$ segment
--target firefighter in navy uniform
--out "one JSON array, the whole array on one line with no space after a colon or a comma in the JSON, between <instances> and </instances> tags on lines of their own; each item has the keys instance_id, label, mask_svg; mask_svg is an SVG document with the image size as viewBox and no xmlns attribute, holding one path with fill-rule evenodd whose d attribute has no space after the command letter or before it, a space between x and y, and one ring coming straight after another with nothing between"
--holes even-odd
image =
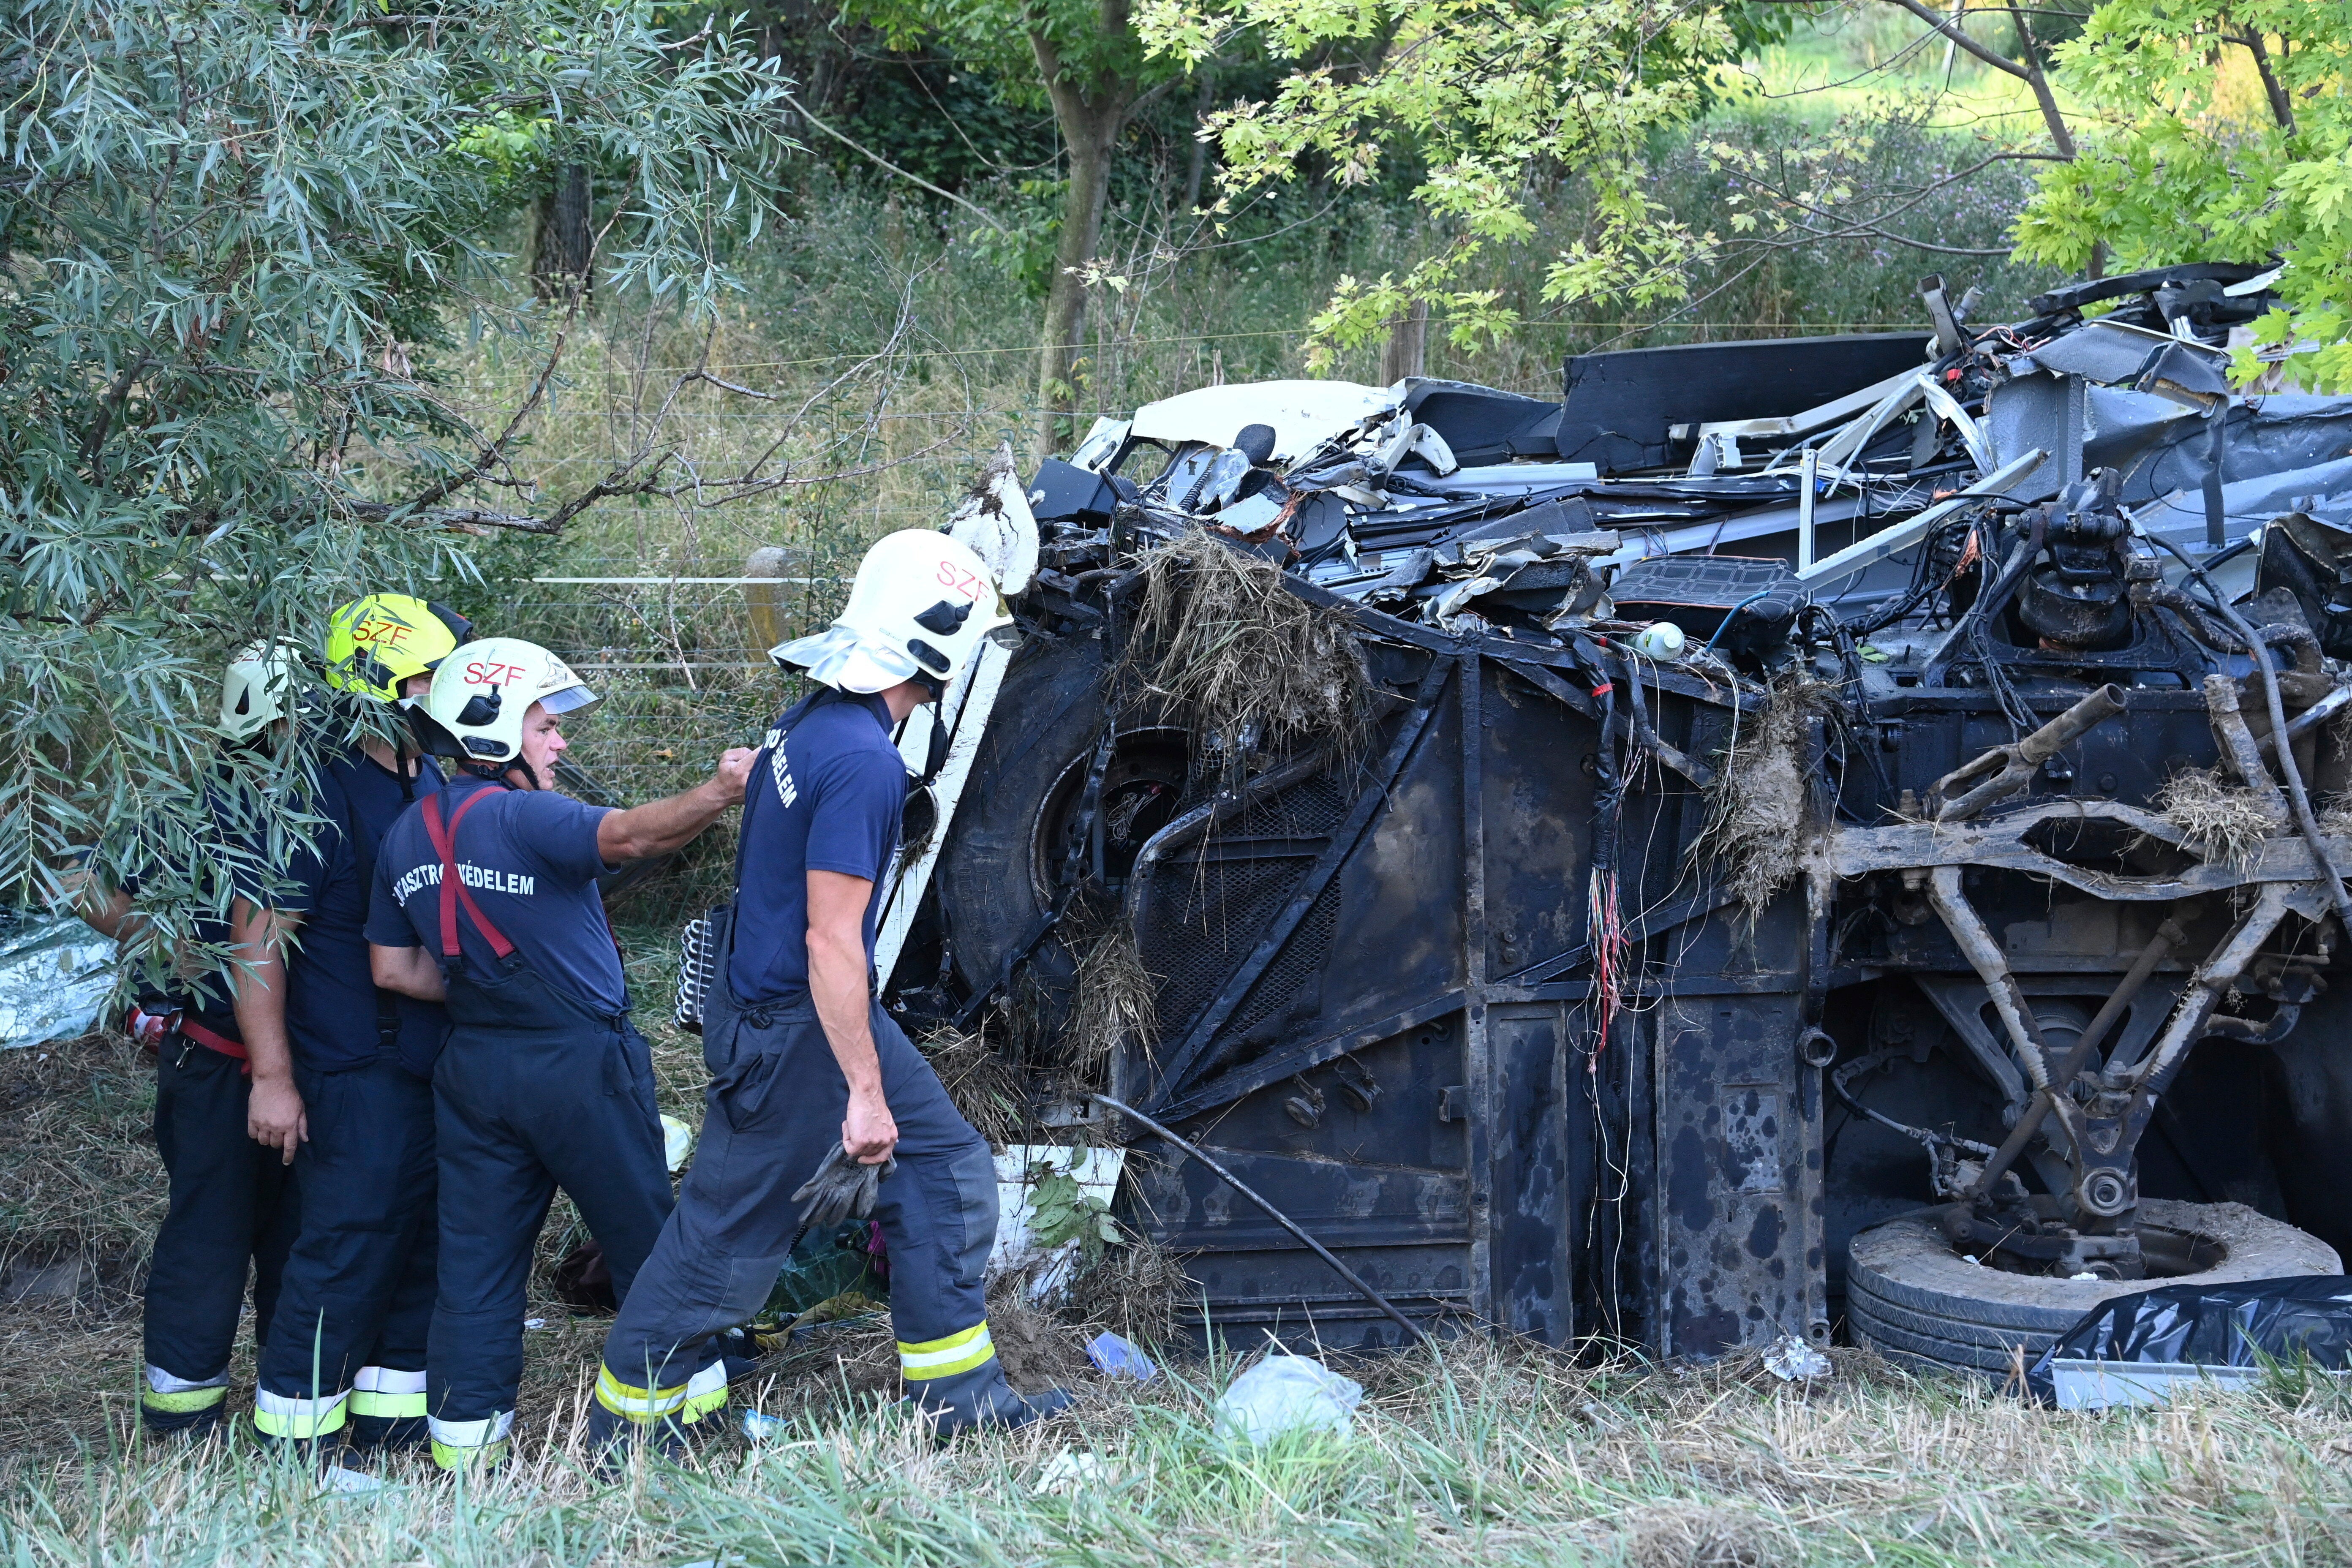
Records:
<instances>
[{"instance_id":1,"label":"firefighter in navy uniform","mask_svg":"<svg viewBox=\"0 0 2352 1568\"><path fill-rule=\"evenodd\" d=\"M842 616L830 630L773 649L780 665L803 667L819 691L782 714L767 735L746 791L735 902L712 937L722 958L704 1005L704 1047L712 1075L699 1147L676 1208L607 1336L591 1417L593 1445L650 1435L674 1447L728 1401L718 1334L758 1310L787 1258L798 1221L797 1193L828 1160L897 1166L880 1178L872 1201L889 1251L891 1313L904 1383L940 1432L1024 1424L1068 1405L1059 1390L1031 1399L1012 1390L994 1354L985 1314L983 1275L995 1237L999 1199L990 1145L957 1111L932 1068L876 1001L871 975L881 887L896 847L908 777L891 734L921 702L933 700L1006 616L992 577L974 552L943 533L914 529L878 541L862 563Z\"/></svg>"},{"instance_id":2,"label":"firefighter in navy uniform","mask_svg":"<svg viewBox=\"0 0 2352 1568\"><path fill-rule=\"evenodd\" d=\"M234 933L255 966L238 979L237 1013L247 1038L289 1047L309 1133L297 1160L300 1218L279 1297L277 1333L259 1357L254 1426L270 1443L344 1440L358 1447L403 1447L425 1439L425 1344L436 1289L436 1173L429 1071L447 1026L440 1008L375 987L364 930L377 851L385 830L418 795L440 787L441 774L412 749L396 705L424 690L436 666L471 636L470 624L453 612L404 595L378 594L342 605L329 617L326 682L337 691L331 720L358 722L368 738L329 750L313 771L308 811L326 825L298 841L277 885L240 902Z\"/></svg>"},{"instance_id":3,"label":"firefighter in navy uniform","mask_svg":"<svg viewBox=\"0 0 2352 1568\"><path fill-rule=\"evenodd\" d=\"M141 1421L147 1432L200 1437L220 1429L236 1336L251 1271L256 1346L266 1342L294 1219L290 1170L299 1128L271 1127L275 1141L257 1141L247 1054L231 1005L228 976L216 971L142 995L126 1030L159 1056L153 1131L169 1181L169 1206L152 1246L144 1300L144 1384L141 1397ZM268 748L284 716L289 666L265 644L242 650L226 668L219 729L225 747ZM76 901L83 919L103 934L134 945L144 920L131 909L135 887L105 889L85 880ZM226 921L199 919L192 933L199 943L225 951L230 943ZM284 1076L286 1063L263 1059L264 1069Z\"/></svg>"},{"instance_id":4,"label":"firefighter in navy uniform","mask_svg":"<svg viewBox=\"0 0 2352 1568\"><path fill-rule=\"evenodd\" d=\"M535 644L503 637L476 644L443 664L419 710L419 740L454 764L455 779L400 818L383 846L368 931L379 983L414 996L446 1000L454 1028L435 1074L441 1198L440 1286L430 1332L428 1400L434 1458L446 1468L498 1462L509 1445L521 1367L526 1284L534 1242L558 1184L569 1194L604 1249L616 1294L624 1300L673 1202L646 1041L634 1027L618 951L603 910L596 879L623 862L679 849L740 801L753 752L730 750L710 780L672 797L621 812L591 806L551 791L563 717L595 699L562 662Z\"/></svg>"}]
</instances>

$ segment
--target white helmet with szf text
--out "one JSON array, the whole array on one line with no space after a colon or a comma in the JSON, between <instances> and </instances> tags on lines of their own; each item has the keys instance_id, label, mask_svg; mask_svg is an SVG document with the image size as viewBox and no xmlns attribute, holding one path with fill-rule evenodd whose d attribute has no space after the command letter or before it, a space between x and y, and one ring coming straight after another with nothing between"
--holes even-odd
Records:
<instances>
[{"instance_id":1,"label":"white helmet with szf text","mask_svg":"<svg viewBox=\"0 0 2352 1568\"><path fill-rule=\"evenodd\" d=\"M426 696L411 712L420 744L431 754L450 758L478 772L496 772L520 756L525 716L535 701L560 714L581 709L598 699L563 662L541 646L518 638L499 637L467 643L440 661Z\"/></svg>"},{"instance_id":2,"label":"white helmet with szf text","mask_svg":"<svg viewBox=\"0 0 2352 1568\"><path fill-rule=\"evenodd\" d=\"M1011 622L991 572L973 549L943 532L919 529L890 533L869 548L859 567L844 611L827 631L782 643L769 652L780 665L803 667L811 679L846 692L873 694L917 679L941 689L964 668L990 632Z\"/></svg>"}]
</instances>

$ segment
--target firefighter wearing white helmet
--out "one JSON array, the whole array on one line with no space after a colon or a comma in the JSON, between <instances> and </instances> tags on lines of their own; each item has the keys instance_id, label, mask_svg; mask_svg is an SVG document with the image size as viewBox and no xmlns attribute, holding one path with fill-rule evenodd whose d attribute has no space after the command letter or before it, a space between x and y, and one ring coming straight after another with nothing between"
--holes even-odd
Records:
<instances>
[{"instance_id":1,"label":"firefighter wearing white helmet","mask_svg":"<svg viewBox=\"0 0 2352 1568\"><path fill-rule=\"evenodd\" d=\"M289 1144L299 1140L303 1110L283 1054L248 1053L232 1005L233 966L176 965L161 985L133 973L135 1001L121 1026L157 1058L152 1131L167 1178L169 1205L153 1238L144 1297L141 1424L151 1436L204 1437L223 1425L236 1343L252 1277L252 1331L257 1352L265 1347L290 1235ZM258 642L238 649L225 668L217 729L222 752L266 749L276 738L278 721L292 716L295 661L287 645ZM147 879L136 866L121 875L88 864L72 877L74 912L130 955L158 936L135 903ZM227 921L201 915L189 929L193 941L216 952L231 945ZM149 862L163 881L189 881L188 867ZM233 826L215 798L212 831L225 836ZM231 770L224 756L215 774L225 783Z\"/></svg>"},{"instance_id":2,"label":"firefighter wearing white helmet","mask_svg":"<svg viewBox=\"0 0 2352 1568\"><path fill-rule=\"evenodd\" d=\"M890 1310L908 1397L944 1432L1027 1423L1067 1405L1058 1390L1027 1398L1009 1387L992 1346L982 1289L998 1212L991 1147L957 1111L932 1068L876 1001L871 978L877 910L909 782L892 732L967 665L989 633L1008 622L995 582L971 550L944 534L913 530L884 538L865 557L843 615L828 631L776 647L778 663L803 668L821 689L775 721L751 769L739 844L737 898L710 933L720 964L705 995L703 1042L713 1078L698 1156L654 1251L625 1296L605 1343L591 1420L592 1446L647 1437L673 1448L709 1426L729 1396L719 1328L753 1318L800 1229L869 1214L881 1226L890 1259Z\"/></svg>"},{"instance_id":3,"label":"firefighter wearing white helmet","mask_svg":"<svg viewBox=\"0 0 2352 1568\"><path fill-rule=\"evenodd\" d=\"M1012 624L992 577L976 552L946 533L909 529L889 534L871 547L860 565L843 613L827 631L782 643L770 652L782 666L803 668L812 680L843 692L875 694L911 680L940 689L966 665L992 630Z\"/></svg>"},{"instance_id":4,"label":"firefighter wearing white helmet","mask_svg":"<svg viewBox=\"0 0 2352 1568\"><path fill-rule=\"evenodd\" d=\"M679 849L741 799L751 751L728 751L709 780L675 796L626 810L601 809L553 792L565 717L596 700L585 684L549 650L517 638L470 642L442 660L414 718L423 744L455 768L453 783L421 800L394 826L381 851L367 932L378 984L422 999L446 1001L454 1028L434 1077L439 1138L439 1289L431 1326L426 1393L433 1455L445 1468L497 1462L507 1451L521 1367L525 1289L533 1245L556 1186L568 1192L603 1248L616 1292L625 1296L672 1204L647 1044L629 1022L629 997L596 880L625 862Z\"/></svg>"},{"instance_id":5,"label":"firefighter wearing white helmet","mask_svg":"<svg viewBox=\"0 0 2352 1568\"><path fill-rule=\"evenodd\" d=\"M282 639L256 641L237 650L225 670L217 729L222 738L233 745L248 745L263 736L277 721L292 717L294 702L293 678L299 662L292 644Z\"/></svg>"}]
</instances>

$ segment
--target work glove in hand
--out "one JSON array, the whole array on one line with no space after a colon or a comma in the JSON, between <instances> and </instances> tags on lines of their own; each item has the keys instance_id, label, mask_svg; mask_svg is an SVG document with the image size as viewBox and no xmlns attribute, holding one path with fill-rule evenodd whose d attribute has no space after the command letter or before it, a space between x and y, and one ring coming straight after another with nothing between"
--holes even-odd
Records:
<instances>
[{"instance_id":1,"label":"work glove in hand","mask_svg":"<svg viewBox=\"0 0 2352 1568\"><path fill-rule=\"evenodd\" d=\"M866 1218L872 1213L879 1183L896 1171L895 1156L878 1164L858 1163L842 1145L835 1146L809 1180L791 1195L802 1204L798 1223L803 1232L814 1226L832 1225L848 1217Z\"/></svg>"}]
</instances>

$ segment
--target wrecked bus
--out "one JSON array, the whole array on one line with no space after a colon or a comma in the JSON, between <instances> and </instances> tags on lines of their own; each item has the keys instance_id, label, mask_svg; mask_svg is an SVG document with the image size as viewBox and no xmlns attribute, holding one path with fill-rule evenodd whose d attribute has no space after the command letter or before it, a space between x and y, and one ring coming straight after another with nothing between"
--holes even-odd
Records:
<instances>
[{"instance_id":1,"label":"wrecked bus","mask_svg":"<svg viewBox=\"0 0 2352 1568\"><path fill-rule=\"evenodd\" d=\"M2212 264L2080 283L2035 299L2030 321L1986 325L1928 279L1921 332L1707 344L1570 357L1557 401L1442 380L1214 386L1146 406L1024 477L1003 452L950 525L1000 568L1019 627L950 691L882 924L887 999L916 1035L978 1031L1036 1137L1129 1145L1119 1217L1182 1256L1215 1330L1377 1346L1416 1326L1488 1325L1563 1346L1598 1336L1681 1357L1839 1334L1917 1362L2003 1372L2105 1297L2159 1281L2333 1272L2352 1234L2341 963L2352 824L2345 742L2352 653L2352 399L2229 386L2231 334L2274 302L2263 268ZM1099 1095L1181 1136L1296 1224L1289 1228Z\"/></svg>"}]
</instances>

